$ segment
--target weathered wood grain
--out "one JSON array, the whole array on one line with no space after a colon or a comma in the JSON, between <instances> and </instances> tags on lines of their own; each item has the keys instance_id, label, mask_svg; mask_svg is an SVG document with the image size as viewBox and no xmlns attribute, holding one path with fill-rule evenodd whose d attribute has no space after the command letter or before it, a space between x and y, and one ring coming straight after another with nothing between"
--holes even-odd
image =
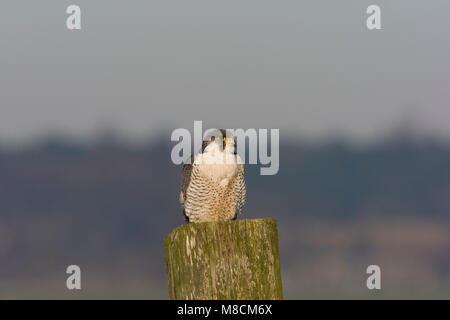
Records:
<instances>
[{"instance_id":1,"label":"weathered wood grain","mask_svg":"<svg viewBox=\"0 0 450 320\"><path fill-rule=\"evenodd\" d=\"M179 227L166 236L164 242L169 299L282 299L282 288L279 259L277 226L275 219L252 219L218 222L190 223Z\"/></svg>"}]
</instances>

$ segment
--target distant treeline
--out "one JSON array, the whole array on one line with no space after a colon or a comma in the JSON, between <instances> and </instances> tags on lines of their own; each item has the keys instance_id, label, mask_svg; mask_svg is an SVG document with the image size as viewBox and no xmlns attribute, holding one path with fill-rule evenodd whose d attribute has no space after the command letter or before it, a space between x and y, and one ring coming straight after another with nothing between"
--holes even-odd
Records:
<instances>
[{"instance_id":1,"label":"distant treeline","mask_svg":"<svg viewBox=\"0 0 450 320\"><path fill-rule=\"evenodd\" d=\"M288 216L322 216L339 218L370 214L381 215L385 214L450 216L450 147L442 143L395 140L363 147L357 147L340 141L317 144L304 144L293 141L282 143L280 153L280 172L274 176L259 176L259 165L246 165L249 200L246 211L253 216L256 209ZM39 213L44 216L52 212L71 211L82 203L83 211L77 214L91 216L98 215L121 216L120 207L134 208L127 216L139 215L151 209L162 213L157 219L165 220L180 210L176 201L179 186L180 168L172 164L170 158L171 142L160 141L146 146L132 147L111 140L91 145L53 139L23 150L12 152L0 151L0 191L3 199L0 203L1 212L27 216ZM108 212L103 214L104 206L108 207Z\"/></svg>"}]
</instances>

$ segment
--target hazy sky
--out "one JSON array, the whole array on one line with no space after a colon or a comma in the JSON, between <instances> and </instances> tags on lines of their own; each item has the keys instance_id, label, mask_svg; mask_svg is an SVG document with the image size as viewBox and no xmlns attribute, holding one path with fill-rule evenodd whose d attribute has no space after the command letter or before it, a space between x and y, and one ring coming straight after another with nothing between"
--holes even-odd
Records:
<instances>
[{"instance_id":1,"label":"hazy sky","mask_svg":"<svg viewBox=\"0 0 450 320\"><path fill-rule=\"evenodd\" d=\"M396 125L410 123L419 131L450 137L450 0L399 0L393 1L367 0L336 0L251 1L241 0L117 1L105 0L39 1L1 0L0 8L0 143L26 142L51 132L57 132L88 139L106 128L112 128L131 138L142 139L162 130L171 130L177 127L192 128L193 120L204 120L206 127L281 128L281 134L312 138L338 133L363 141L384 135ZM379 4L382 10L382 31L369 31L366 27L366 7L371 4ZM66 30L66 7L71 4L81 5L82 13L82 31Z\"/></svg>"}]
</instances>

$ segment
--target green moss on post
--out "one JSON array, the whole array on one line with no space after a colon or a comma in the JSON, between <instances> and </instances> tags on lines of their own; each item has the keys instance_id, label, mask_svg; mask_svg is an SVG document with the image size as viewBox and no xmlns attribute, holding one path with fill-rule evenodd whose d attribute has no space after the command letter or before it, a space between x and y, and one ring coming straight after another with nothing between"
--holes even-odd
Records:
<instances>
[{"instance_id":1,"label":"green moss on post","mask_svg":"<svg viewBox=\"0 0 450 320\"><path fill-rule=\"evenodd\" d=\"M222 222L190 223L179 227L166 236L164 242L169 299L282 299L282 289L279 258L277 225L275 219L253 219Z\"/></svg>"}]
</instances>

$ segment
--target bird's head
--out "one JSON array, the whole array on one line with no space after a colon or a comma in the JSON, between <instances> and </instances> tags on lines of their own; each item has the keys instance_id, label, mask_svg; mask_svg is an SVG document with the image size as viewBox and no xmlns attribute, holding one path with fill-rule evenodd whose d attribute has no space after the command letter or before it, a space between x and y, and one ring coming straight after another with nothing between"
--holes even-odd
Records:
<instances>
[{"instance_id":1,"label":"bird's head","mask_svg":"<svg viewBox=\"0 0 450 320\"><path fill-rule=\"evenodd\" d=\"M233 135L228 131L224 129L213 129L208 131L204 138L202 146L202 153L204 153L214 149L227 152L225 153L235 153L236 148L235 139Z\"/></svg>"}]
</instances>

